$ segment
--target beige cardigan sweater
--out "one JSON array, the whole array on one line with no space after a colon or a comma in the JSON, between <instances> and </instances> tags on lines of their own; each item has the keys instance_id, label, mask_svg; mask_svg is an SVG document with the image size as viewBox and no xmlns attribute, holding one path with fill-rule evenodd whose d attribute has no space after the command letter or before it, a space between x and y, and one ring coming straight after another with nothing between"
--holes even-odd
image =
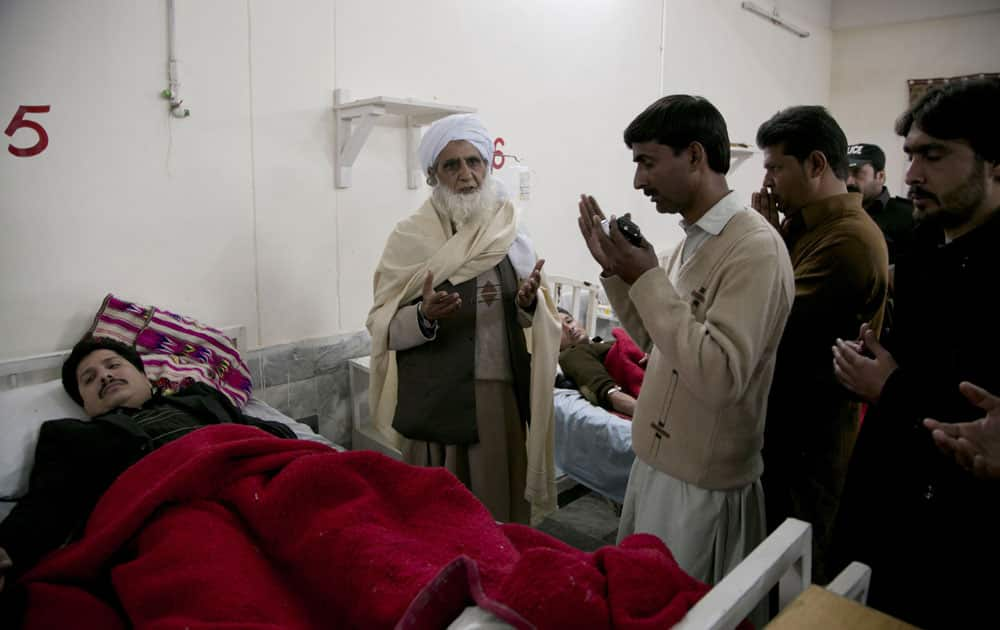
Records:
<instances>
[{"instance_id":1,"label":"beige cardigan sweater","mask_svg":"<svg viewBox=\"0 0 1000 630\"><path fill-rule=\"evenodd\" d=\"M755 211L736 212L719 235L709 238L683 266L681 262L682 242L662 267L648 270L631 287L616 276L603 279L607 294L626 330L651 354L632 424L632 444L637 456L656 469L698 487L715 490L740 488L760 478L763 467L761 452L767 400L774 369L776 351L794 296L794 277L787 250L778 232ZM719 203L737 203L731 195Z\"/></svg>"}]
</instances>

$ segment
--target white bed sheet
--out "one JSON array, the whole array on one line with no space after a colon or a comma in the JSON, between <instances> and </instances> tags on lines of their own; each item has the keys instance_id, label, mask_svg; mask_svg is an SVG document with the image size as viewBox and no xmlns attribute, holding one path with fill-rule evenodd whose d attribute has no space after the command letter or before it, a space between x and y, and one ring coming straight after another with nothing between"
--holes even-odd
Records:
<instances>
[{"instance_id":1,"label":"white bed sheet","mask_svg":"<svg viewBox=\"0 0 1000 630\"><path fill-rule=\"evenodd\" d=\"M588 402L577 390L555 388L554 393L555 429L555 465L577 482L619 503L623 502L629 474L634 458L631 439L631 423Z\"/></svg>"},{"instance_id":2,"label":"white bed sheet","mask_svg":"<svg viewBox=\"0 0 1000 630\"><path fill-rule=\"evenodd\" d=\"M252 398L243 410L244 414L261 420L278 422L288 425L293 431L298 439L313 441L321 443L341 451L347 450L345 448L332 442L314 431L307 425L293 419L259 399Z\"/></svg>"}]
</instances>

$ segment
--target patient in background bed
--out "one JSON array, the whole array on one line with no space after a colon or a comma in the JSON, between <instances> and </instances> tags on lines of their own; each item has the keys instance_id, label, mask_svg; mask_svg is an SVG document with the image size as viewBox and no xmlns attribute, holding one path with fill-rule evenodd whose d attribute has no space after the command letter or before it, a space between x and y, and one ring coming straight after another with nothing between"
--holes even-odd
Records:
<instances>
[{"instance_id":1,"label":"patient in background bed","mask_svg":"<svg viewBox=\"0 0 1000 630\"><path fill-rule=\"evenodd\" d=\"M559 363L563 373L590 403L632 418L638 390L644 370L646 355L628 358L620 341L605 341L589 339L583 326L565 309L558 308L562 324ZM609 356L611 365L618 369L609 369Z\"/></svg>"},{"instance_id":2,"label":"patient in background bed","mask_svg":"<svg viewBox=\"0 0 1000 630\"><path fill-rule=\"evenodd\" d=\"M48 552L71 541L80 535L91 512L104 492L122 472L153 450L201 427L213 424L234 423L250 425L282 438L295 438L293 431L280 423L263 421L244 415L216 390L204 384L194 384L171 396L164 396L155 390L146 376L141 358L133 348L110 338L88 336L77 343L62 368L63 386L71 398L82 406L91 420L62 419L45 422L40 430L28 492L0 525L0 592L4 589L4 577L16 577L32 567Z\"/></svg>"}]
</instances>

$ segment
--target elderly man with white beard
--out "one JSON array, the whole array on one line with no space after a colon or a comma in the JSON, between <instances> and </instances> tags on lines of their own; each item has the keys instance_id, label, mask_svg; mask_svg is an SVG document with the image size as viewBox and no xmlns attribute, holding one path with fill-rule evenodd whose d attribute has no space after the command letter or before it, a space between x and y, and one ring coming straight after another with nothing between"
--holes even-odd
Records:
<instances>
[{"instance_id":1,"label":"elderly man with white beard","mask_svg":"<svg viewBox=\"0 0 1000 630\"><path fill-rule=\"evenodd\" d=\"M493 145L487 130L475 115L461 114L440 119L428 128L417 152L433 194L414 214L395 225L374 275L374 303L366 323L372 337L370 403L376 428L401 450L408 464L447 467L481 500L498 521L529 523L532 505L540 514L555 508L552 414L552 378L555 373L561 329L541 272L544 261L536 258L530 239L518 228L517 213L498 181L489 174Z\"/></svg>"}]
</instances>

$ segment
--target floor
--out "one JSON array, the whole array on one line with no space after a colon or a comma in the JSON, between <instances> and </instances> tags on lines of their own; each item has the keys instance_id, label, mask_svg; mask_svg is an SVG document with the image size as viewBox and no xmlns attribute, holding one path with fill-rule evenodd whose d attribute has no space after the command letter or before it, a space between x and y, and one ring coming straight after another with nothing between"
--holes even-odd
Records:
<instances>
[{"instance_id":1,"label":"floor","mask_svg":"<svg viewBox=\"0 0 1000 630\"><path fill-rule=\"evenodd\" d=\"M619 519L617 505L603 496L593 492L580 484L559 494L559 510L546 518L538 525L539 529L576 548L590 552L603 546L615 544Z\"/></svg>"}]
</instances>

